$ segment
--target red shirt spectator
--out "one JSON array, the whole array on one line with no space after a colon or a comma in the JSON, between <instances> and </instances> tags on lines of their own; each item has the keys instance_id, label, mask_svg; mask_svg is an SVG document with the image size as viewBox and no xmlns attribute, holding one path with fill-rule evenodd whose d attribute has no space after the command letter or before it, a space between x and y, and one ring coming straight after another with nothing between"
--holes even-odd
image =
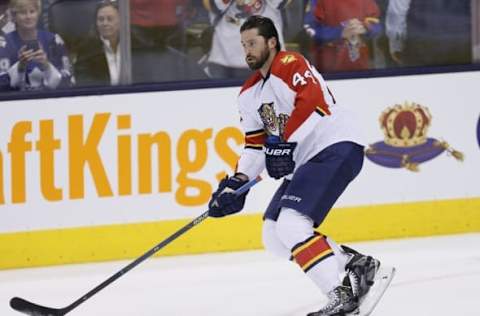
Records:
<instances>
[{"instance_id":1,"label":"red shirt spectator","mask_svg":"<svg viewBox=\"0 0 480 316\"><path fill-rule=\"evenodd\" d=\"M314 9L314 16L319 25L320 41L316 43L314 50L315 65L319 70L325 72L362 70L369 68L369 51L366 41L369 36L378 34L380 30L379 21L380 12L378 7L374 0L317 0Z\"/></svg>"},{"instance_id":2,"label":"red shirt spectator","mask_svg":"<svg viewBox=\"0 0 480 316\"><path fill-rule=\"evenodd\" d=\"M181 42L181 37L183 37L183 21L185 17L186 11L189 0L130 0L131 28L132 46L134 50L143 49L165 50L167 46L175 45L174 40Z\"/></svg>"},{"instance_id":3,"label":"red shirt spectator","mask_svg":"<svg viewBox=\"0 0 480 316\"><path fill-rule=\"evenodd\" d=\"M180 12L182 7L186 6L186 0L130 0L130 4L131 24L145 27L168 26L176 26L180 21L182 12Z\"/></svg>"}]
</instances>

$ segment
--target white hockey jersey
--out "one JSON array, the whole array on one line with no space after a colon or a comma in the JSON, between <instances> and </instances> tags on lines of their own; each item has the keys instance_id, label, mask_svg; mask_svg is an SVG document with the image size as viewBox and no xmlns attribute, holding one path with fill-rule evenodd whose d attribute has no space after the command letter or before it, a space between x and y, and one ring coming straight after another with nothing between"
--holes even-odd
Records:
<instances>
[{"instance_id":1,"label":"white hockey jersey","mask_svg":"<svg viewBox=\"0 0 480 316\"><path fill-rule=\"evenodd\" d=\"M237 165L237 171L248 175L251 180L261 173L265 167L265 159L263 151L263 145L267 136L272 135L281 136L285 141L298 143L293 156L297 168L328 146L341 141L350 141L363 145L363 138L359 129L356 117L351 112L341 105L337 104L321 75L303 56L295 52L288 52L282 51L277 54L266 78L258 71L244 83L238 98L241 125L245 133L245 146Z\"/></svg>"},{"instance_id":2,"label":"white hockey jersey","mask_svg":"<svg viewBox=\"0 0 480 316\"><path fill-rule=\"evenodd\" d=\"M228 67L241 68L248 68L247 64L244 59L243 50L240 39L240 28L243 23L250 16L255 14L264 16L272 19L278 30L280 43L283 45L283 25L281 9L288 1L284 0L256 0L246 1L247 4L240 6L233 0L228 1L224 0L212 0L206 1L207 7L210 11L211 22L215 21L216 17L222 14L221 18L216 25L213 37L211 50L210 51L208 61Z\"/></svg>"}]
</instances>

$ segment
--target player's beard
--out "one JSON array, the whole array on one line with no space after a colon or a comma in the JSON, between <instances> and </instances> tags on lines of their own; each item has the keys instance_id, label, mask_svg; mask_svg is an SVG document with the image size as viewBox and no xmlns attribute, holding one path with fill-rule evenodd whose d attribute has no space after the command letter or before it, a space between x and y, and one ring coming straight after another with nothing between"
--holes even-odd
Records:
<instances>
[{"instance_id":1,"label":"player's beard","mask_svg":"<svg viewBox=\"0 0 480 316\"><path fill-rule=\"evenodd\" d=\"M257 58L253 56L250 55L246 57L246 61L248 65L251 70L257 70L261 68L266 62L269 59L270 55L270 51L267 46L265 49L265 50L262 51L259 58ZM249 60L249 58L253 58Z\"/></svg>"}]
</instances>

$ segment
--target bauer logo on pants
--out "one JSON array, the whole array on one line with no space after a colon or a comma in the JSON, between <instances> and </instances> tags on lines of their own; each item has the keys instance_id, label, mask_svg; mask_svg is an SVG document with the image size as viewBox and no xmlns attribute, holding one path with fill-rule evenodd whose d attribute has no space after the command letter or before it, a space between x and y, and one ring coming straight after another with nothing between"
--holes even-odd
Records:
<instances>
[{"instance_id":1,"label":"bauer logo on pants","mask_svg":"<svg viewBox=\"0 0 480 316\"><path fill-rule=\"evenodd\" d=\"M301 202L302 198L297 196L291 195L283 195L281 198L281 200L288 200L299 203Z\"/></svg>"},{"instance_id":2,"label":"bauer logo on pants","mask_svg":"<svg viewBox=\"0 0 480 316\"><path fill-rule=\"evenodd\" d=\"M463 162L463 154L452 148L446 141L442 141L426 136L432 121L432 117L428 108L416 103L405 102L404 104L390 107L383 111L379 118L380 126L384 135L384 141L377 142L368 146L365 153L367 158L371 161L382 166L392 168L404 168L411 171L419 171L420 164L435 158L445 151L458 160Z\"/></svg>"}]
</instances>

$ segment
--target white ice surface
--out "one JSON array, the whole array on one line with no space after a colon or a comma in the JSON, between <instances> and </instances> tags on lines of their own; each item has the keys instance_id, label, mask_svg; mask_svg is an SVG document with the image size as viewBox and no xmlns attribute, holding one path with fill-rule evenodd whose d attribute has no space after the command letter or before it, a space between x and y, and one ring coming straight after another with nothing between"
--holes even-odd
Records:
<instances>
[{"instance_id":1,"label":"white ice surface","mask_svg":"<svg viewBox=\"0 0 480 316\"><path fill-rule=\"evenodd\" d=\"M323 304L324 298L315 287L294 264L277 259L263 251L242 252L150 259L135 268L68 314L94 316L198 316L300 316L317 309ZM375 316L465 316L480 315L480 233L416 239L407 239L351 244L354 248L377 257L386 264L394 264L398 270L391 286L373 314ZM71 303L129 263L130 261L121 262L0 271L0 316L21 315L9 308L9 299L14 296L19 296L37 303L53 307L63 307Z\"/></svg>"}]
</instances>

